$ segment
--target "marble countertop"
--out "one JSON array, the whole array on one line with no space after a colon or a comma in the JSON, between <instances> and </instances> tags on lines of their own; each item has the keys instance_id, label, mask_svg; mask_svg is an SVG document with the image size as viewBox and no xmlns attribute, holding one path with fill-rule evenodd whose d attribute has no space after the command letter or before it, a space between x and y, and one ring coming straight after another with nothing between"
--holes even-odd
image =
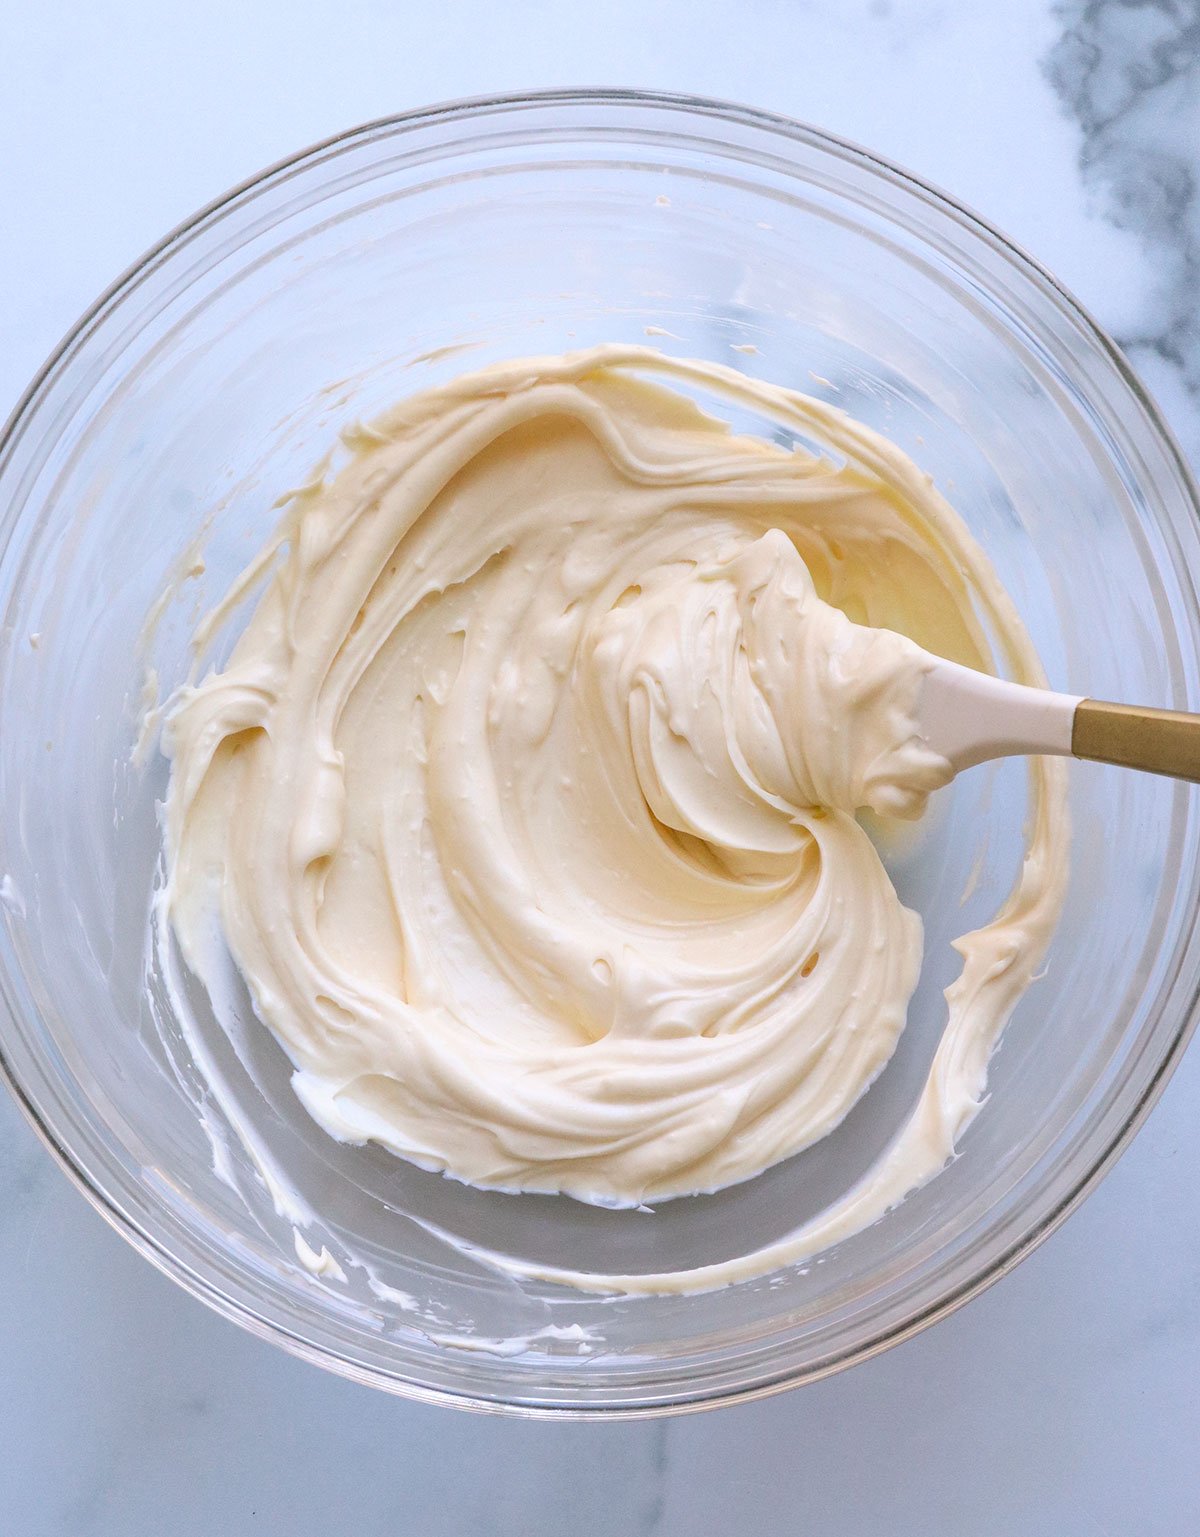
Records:
<instances>
[{"instance_id":1,"label":"marble countertop","mask_svg":"<svg viewBox=\"0 0 1200 1537\"><path fill-rule=\"evenodd\" d=\"M829 1381L757 1404L652 1424L533 1425L416 1406L339 1381L241 1333L184 1295L123 1244L58 1173L6 1097L0 1094L0 1532L32 1537L236 1537L254 1533L681 1537L709 1533L917 1537L1177 1537L1200 1525L1200 1047L1194 1048L1131 1149L1099 1190L1040 1251L968 1308L886 1355ZM69 324L103 286L168 227L263 164L353 123L438 99L511 87L623 83L711 94L781 110L872 146L971 203L1054 270L1126 347L1195 463L1200 464L1200 6L1196 0L1005 0L597 0L585 7L554 0L461 0L420 8L395 0L196 0L185 6L159 0L49 0L5 10L0 125L0 416Z\"/></svg>"}]
</instances>

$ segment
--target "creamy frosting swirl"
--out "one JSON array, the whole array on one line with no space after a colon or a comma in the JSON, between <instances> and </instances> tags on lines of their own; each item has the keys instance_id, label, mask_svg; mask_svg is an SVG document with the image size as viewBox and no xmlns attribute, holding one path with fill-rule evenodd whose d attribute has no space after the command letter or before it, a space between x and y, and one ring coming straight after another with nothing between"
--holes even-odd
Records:
<instances>
[{"instance_id":1,"label":"creamy frosting swirl","mask_svg":"<svg viewBox=\"0 0 1200 1537\"><path fill-rule=\"evenodd\" d=\"M415 397L381 420L348 433L345 465L296 492L277 536L229 595L209 632L266 573L269 583L223 669L180 691L169 708L168 910L189 964L203 976L214 916L262 1017L292 1058L296 1091L317 1122L342 1140L369 1141L476 1185L630 1204L728 1186L809 1145L836 1126L890 1058L920 969L922 938L855 812L914 817L950 772L912 727L926 647L977 666L989 659L974 605L1000 627L1019 675L1034 678L1038 664L982 553L929 483L896 448L829 407L710 365L671 362L643 348L613 348L495 366ZM1065 826L1047 812L1062 786L1042 765L1034 771L1033 854L999 923L959 942L967 961L933 1077L906 1137L841 1226L850 1231L940 1167L982 1093L988 1052L1046 945L1061 895ZM736 435L682 394L647 381L648 371L739 398L823 446L824 453Z\"/></svg>"}]
</instances>

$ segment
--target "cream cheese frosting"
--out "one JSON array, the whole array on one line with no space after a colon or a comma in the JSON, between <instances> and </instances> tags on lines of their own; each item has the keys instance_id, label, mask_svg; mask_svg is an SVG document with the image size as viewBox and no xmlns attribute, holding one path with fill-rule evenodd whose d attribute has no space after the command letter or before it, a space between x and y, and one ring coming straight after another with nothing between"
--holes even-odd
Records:
<instances>
[{"instance_id":1,"label":"cream cheese frosting","mask_svg":"<svg viewBox=\"0 0 1200 1537\"><path fill-rule=\"evenodd\" d=\"M836 1127L890 1059L923 958L920 920L902 905L857 811L914 818L950 769L916 734L913 715L928 651L990 667L984 620L1020 681L1043 681L1029 640L981 550L932 485L897 448L830 406L716 366L615 346L493 366L412 398L380 420L345 433L346 462L293 494L277 534L202 628L205 643L262 581L267 585L225 665L175 695L168 708L167 911L188 965L204 978L215 944L231 952L259 1014L292 1059L296 1094L323 1128L486 1188L561 1193L628 1206L729 1186L810 1145ZM1061 901L1067 837L1061 764L1033 763L1028 856L1002 914L956 944L965 959L927 1085L907 1127L859 1187L783 1244L707 1270L653 1277L576 1275L491 1257L511 1272L623 1291L698 1290L797 1259L871 1221L943 1166L984 1094L988 1055L1046 948ZM736 434L693 402L698 392L727 396L813 447Z\"/></svg>"}]
</instances>

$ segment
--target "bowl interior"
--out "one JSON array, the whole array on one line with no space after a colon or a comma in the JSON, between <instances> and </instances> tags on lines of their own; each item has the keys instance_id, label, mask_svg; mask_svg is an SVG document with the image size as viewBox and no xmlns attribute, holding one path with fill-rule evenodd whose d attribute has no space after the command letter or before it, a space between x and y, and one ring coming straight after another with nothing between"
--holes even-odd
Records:
<instances>
[{"instance_id":1,"label":"bowl interior","mask_svg":"<svg viewBox=\"0 0 1200 1537\"><path fill-rule=\"evenodd\" d=\"M162 970L179 963L147 938L166 763L130 761L147 667L163 693L187 674L191 631L274 526L280 493L301 482L344 427L427 385L493 359L625 340L719 361L833 401L895 440L934 476L991 556L1037 643L1053 685L1077 693L1185 707L1198 701L1193 494L1161 428L1095 331L1047 281L980 226L896 173L812 133L711 105L599 96L488 104L384 124L310 153L204 216L151 257L75 336L13 423L0 470L7 541L0 566L0 870L4 875L5 1058L25 1100L96 1196L158 1261L232 1315L350 1373L402 1389L532 1409L645 1410L757 1390L861 1356L970 1290L1053 1220L1110 1151L1177 1051L1195 992L1196 826L1183 790L1168 782L1079 764L1072 767L1073 868L1067 907L1043 978L1025 998L991 1070L990 1097L949 1169L878 1224L805 1266L704 1296L614 1300L503 1280L451 1239L578 1267L658 1269L704 1263L780 1236L848 1186L886 1144L915 1098L946 1016L941 992L959 969L950 942L997 910L1021 860L1026 778L1016 762L963 775L914 836L884 842L900 892L926 923L926 964L901 1045L887 1071L832 1137L744 1186L642 1212L605 1212L562 1198L483 1194L369 1149L338 1146L310 1122L289 1088L287 1064L231 975L218 1009L193 985L184 1019L166 1006ZM298 1261L294 1232L338 1258L346 1278L316 1277ZM208 1091L219 1074L242 1134Z\"/></svg>"}]
</instances>

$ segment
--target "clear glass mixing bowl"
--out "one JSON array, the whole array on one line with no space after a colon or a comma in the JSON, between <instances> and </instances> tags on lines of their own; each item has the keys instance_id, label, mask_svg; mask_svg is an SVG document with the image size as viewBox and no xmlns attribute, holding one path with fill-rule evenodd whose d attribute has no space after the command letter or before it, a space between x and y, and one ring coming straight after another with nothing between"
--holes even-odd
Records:
<instances>
[{"instance_id":1,"label":"clear glass mixing bowl","mask_svg":"<svg viewBox=\"0 0 1200 1537\"><path fill-rule=\"evenodd\" d=\"M996 910L1021 854L1021 765L970 772L946 792L918 842L888 851L899 887L927 924L927 964L897 1058L833 1137L742 1187L637 1213L594 1210L565 1199L479 1193L369 1149L337 1146L309 1121L291 1092L282 1055L261 1026L247 1031L250 1073L234 1059L201 994L184 1022L165 1012L145 934L165 764L129 762L146 665L166 689L185 673L192 625L274 525L276 497L301 480L344 423L485 359L646 337L669 352L716 359L832 399L894 438L935 476L985 545L1030 627L1054 684L1078 694L1198 707L1197 497L1162 422L1111 343L1047 275L971 214L871 155L780 118L705 101L597 91L475 102L412 114L346 134L260 176L173 232L84 317L22 400L0 447L0 969L3 1067L33 1123L94 1204L153 1262L227 1316L325 1366L414 1396L527 1413L648 1413L761 1394L862 1359L956 1306L1028 1252L1098 1178L1144 1115L1185 1044L1197 999L1197 815L1186 788L1147 777L1073 765L1074 865L1067 908L1043 979L1026 998L993 1065L990 1096L949 1169L880 1222L809 1265L701 1296L614 1300L505 1281L436 1233L573 1266L658 1269L704 1262L781 1235L847 1185L885 1143L912 1102L945 1017L940 991L957 971L949 940ZM228 1075L233 1105L300 1194L282 1213L204 1088L181 1025ZM347 1280L314 1276L298 1262L292 1227L342 1260ZM142 639L155 599L182 576L156 627Z\"/></svg>"}]
</instances>

